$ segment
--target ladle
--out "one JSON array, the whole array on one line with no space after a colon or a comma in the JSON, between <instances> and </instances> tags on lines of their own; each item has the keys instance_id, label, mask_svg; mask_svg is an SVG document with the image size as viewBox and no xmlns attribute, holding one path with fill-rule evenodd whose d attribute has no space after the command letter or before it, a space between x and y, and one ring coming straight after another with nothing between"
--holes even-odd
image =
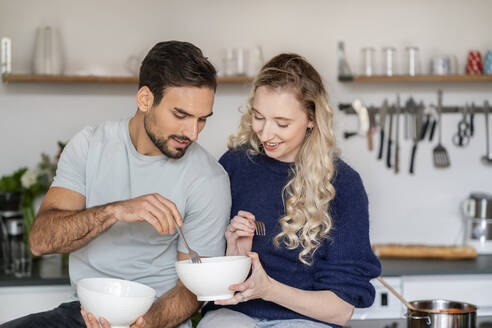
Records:
<instances>
[{"instance_id":1,"label":"ladle","mask_svg":"<svg viewBox=\"0 0 492 328\"><path fill-rule=\"evenodd\" d=\"M402 296L395 290L381 277L377 277L377 281L378 280L394 295L410 310L413 311L423 312L432 313L441 313L444 311L429 309L420 309L416 308L412 305Z\"/></svg>"},{"instance_id":2,"label":"ladle","mask_svg":"<svg viewBox=\"0 0 492 328\"><path fill-rule=\"evenodd\" d=\"M484 106L485 121L486 141L486 154L482 156L481 160L484 165L492 165L492 152L490 151L489 136L489 121L488 117L489 111L489 106L488 101L485 101Z\"/></svg>"}]
</instances>

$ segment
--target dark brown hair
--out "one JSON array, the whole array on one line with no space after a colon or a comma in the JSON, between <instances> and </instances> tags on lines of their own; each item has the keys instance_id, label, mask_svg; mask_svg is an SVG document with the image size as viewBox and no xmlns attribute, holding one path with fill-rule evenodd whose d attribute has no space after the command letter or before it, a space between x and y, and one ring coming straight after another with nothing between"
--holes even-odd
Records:
<instances>
[{"instance_id":1,"label":"dark brown hair","mask_svg":"<svg viewBox=\"0 0 492 328\"><path fill-rule=\"evenodd\" d=\"M144 86L148 86L154 96L154 106L158 105L162 98L167 87L185 86L208 87L215 92L217 83L216 78L216 71L214 67L203 54L201 50L192 44L187 42L177 41L158 42L148 53L141 64L139 78L139 89Z\"/></svg>"}]
</instances>

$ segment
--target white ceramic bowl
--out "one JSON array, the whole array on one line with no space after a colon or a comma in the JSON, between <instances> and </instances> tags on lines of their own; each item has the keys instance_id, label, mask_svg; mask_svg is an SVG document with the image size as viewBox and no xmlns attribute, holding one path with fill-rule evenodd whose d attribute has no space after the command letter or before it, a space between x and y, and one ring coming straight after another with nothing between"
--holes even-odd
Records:
<instances>
[{"instance_id":1,"label":"white ceramic bowl","mask_svg":"<svg viewBox=\"0 0 492 328\"><path fill-rule=\"evenodd\" d=\"M189 260L179 261L175 263L176 270L179 278L188 289L196 295L199 301L209 301L221 299L227 299L232 297L234 293L227 288L232 284L237 284L243 282L246 278L249 272L251 265L251 258L244 256L223 256L221 257L216 257L202 258L202 263L194 264Z\"/></svg>"},{"instance_id":2,"label":"white ceramic bowl","mask_svg":"<svg viewBox=\"0 0 492 328\"><path fill-rule=\"evenodd\" d=\"M127 328L132 323L141 315L145 314L153 302L156 293L154 289L145 285L139 283L126 280L107 278L88 278L77 281L77 292L81 305L86 311L91 313L97 318L104 317L111 324L112 328Z\"/></svg>"}]
</instances>

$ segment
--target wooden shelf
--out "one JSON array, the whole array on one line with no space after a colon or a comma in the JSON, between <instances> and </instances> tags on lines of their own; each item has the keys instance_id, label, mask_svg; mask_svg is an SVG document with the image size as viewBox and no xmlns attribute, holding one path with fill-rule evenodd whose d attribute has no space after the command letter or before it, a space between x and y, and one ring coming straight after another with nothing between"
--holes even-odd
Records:
<instances>
[{"instance_id":1,"label":"wooden shelf","mask_svg":"<svg viewBox=\"0 0 492 328\"><path fill-rule=\"evenodd\" d=\"M440 82L438 83L457 82L461 82L465 83L474 82L492 82L492 75L424 75L410 76L403 75L399 76L339 76L338 81L346 83L387 83L416 82L429 82L433 83Z\"/></svg>"},{"instance_id":2,"label":"wooden shelf","mask_svg":"<svg viewBox=\"0 0 492 328\"><path fill-rule=\"evenodd\" d=\"M59 75L40 75L18 74L5 74L1 76L3 82L14 83L18 82L27 83L102 83L125 84L138 84L138 77L126 76L81 76ZM218 83L240 84L252 82L252 77L242 76L232 77L218 77Z\"/></svg>"}]
</instances>

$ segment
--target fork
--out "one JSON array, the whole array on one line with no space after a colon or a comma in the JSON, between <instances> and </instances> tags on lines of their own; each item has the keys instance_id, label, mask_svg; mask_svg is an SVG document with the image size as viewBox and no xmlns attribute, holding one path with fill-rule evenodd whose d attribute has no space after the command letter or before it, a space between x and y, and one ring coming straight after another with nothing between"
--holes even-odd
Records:
<instances>
[{"instance_id":1,"label":"fork","mask_svg":"<svg viewBox=\"0 0 492 328\"><path fill-rule=\"evenodd\" d=\"M188 254L193 264L197 264L202 263L200 258L199 254L192 249L190 247L188 244L180 227L175 220L175 225L181 238L183 241L188 251Z\"/></svg>"},{"instance_id":2,"label":"fork","mask_svg":"<svg viewBox=\"0 0 492 328\"><path fill-rule=\"evenodd\" d=\"M261 221L254 220L255 228L255 233L258 235L265 236L266 234L265 224Z\"/></svg>"}]
</instances>

